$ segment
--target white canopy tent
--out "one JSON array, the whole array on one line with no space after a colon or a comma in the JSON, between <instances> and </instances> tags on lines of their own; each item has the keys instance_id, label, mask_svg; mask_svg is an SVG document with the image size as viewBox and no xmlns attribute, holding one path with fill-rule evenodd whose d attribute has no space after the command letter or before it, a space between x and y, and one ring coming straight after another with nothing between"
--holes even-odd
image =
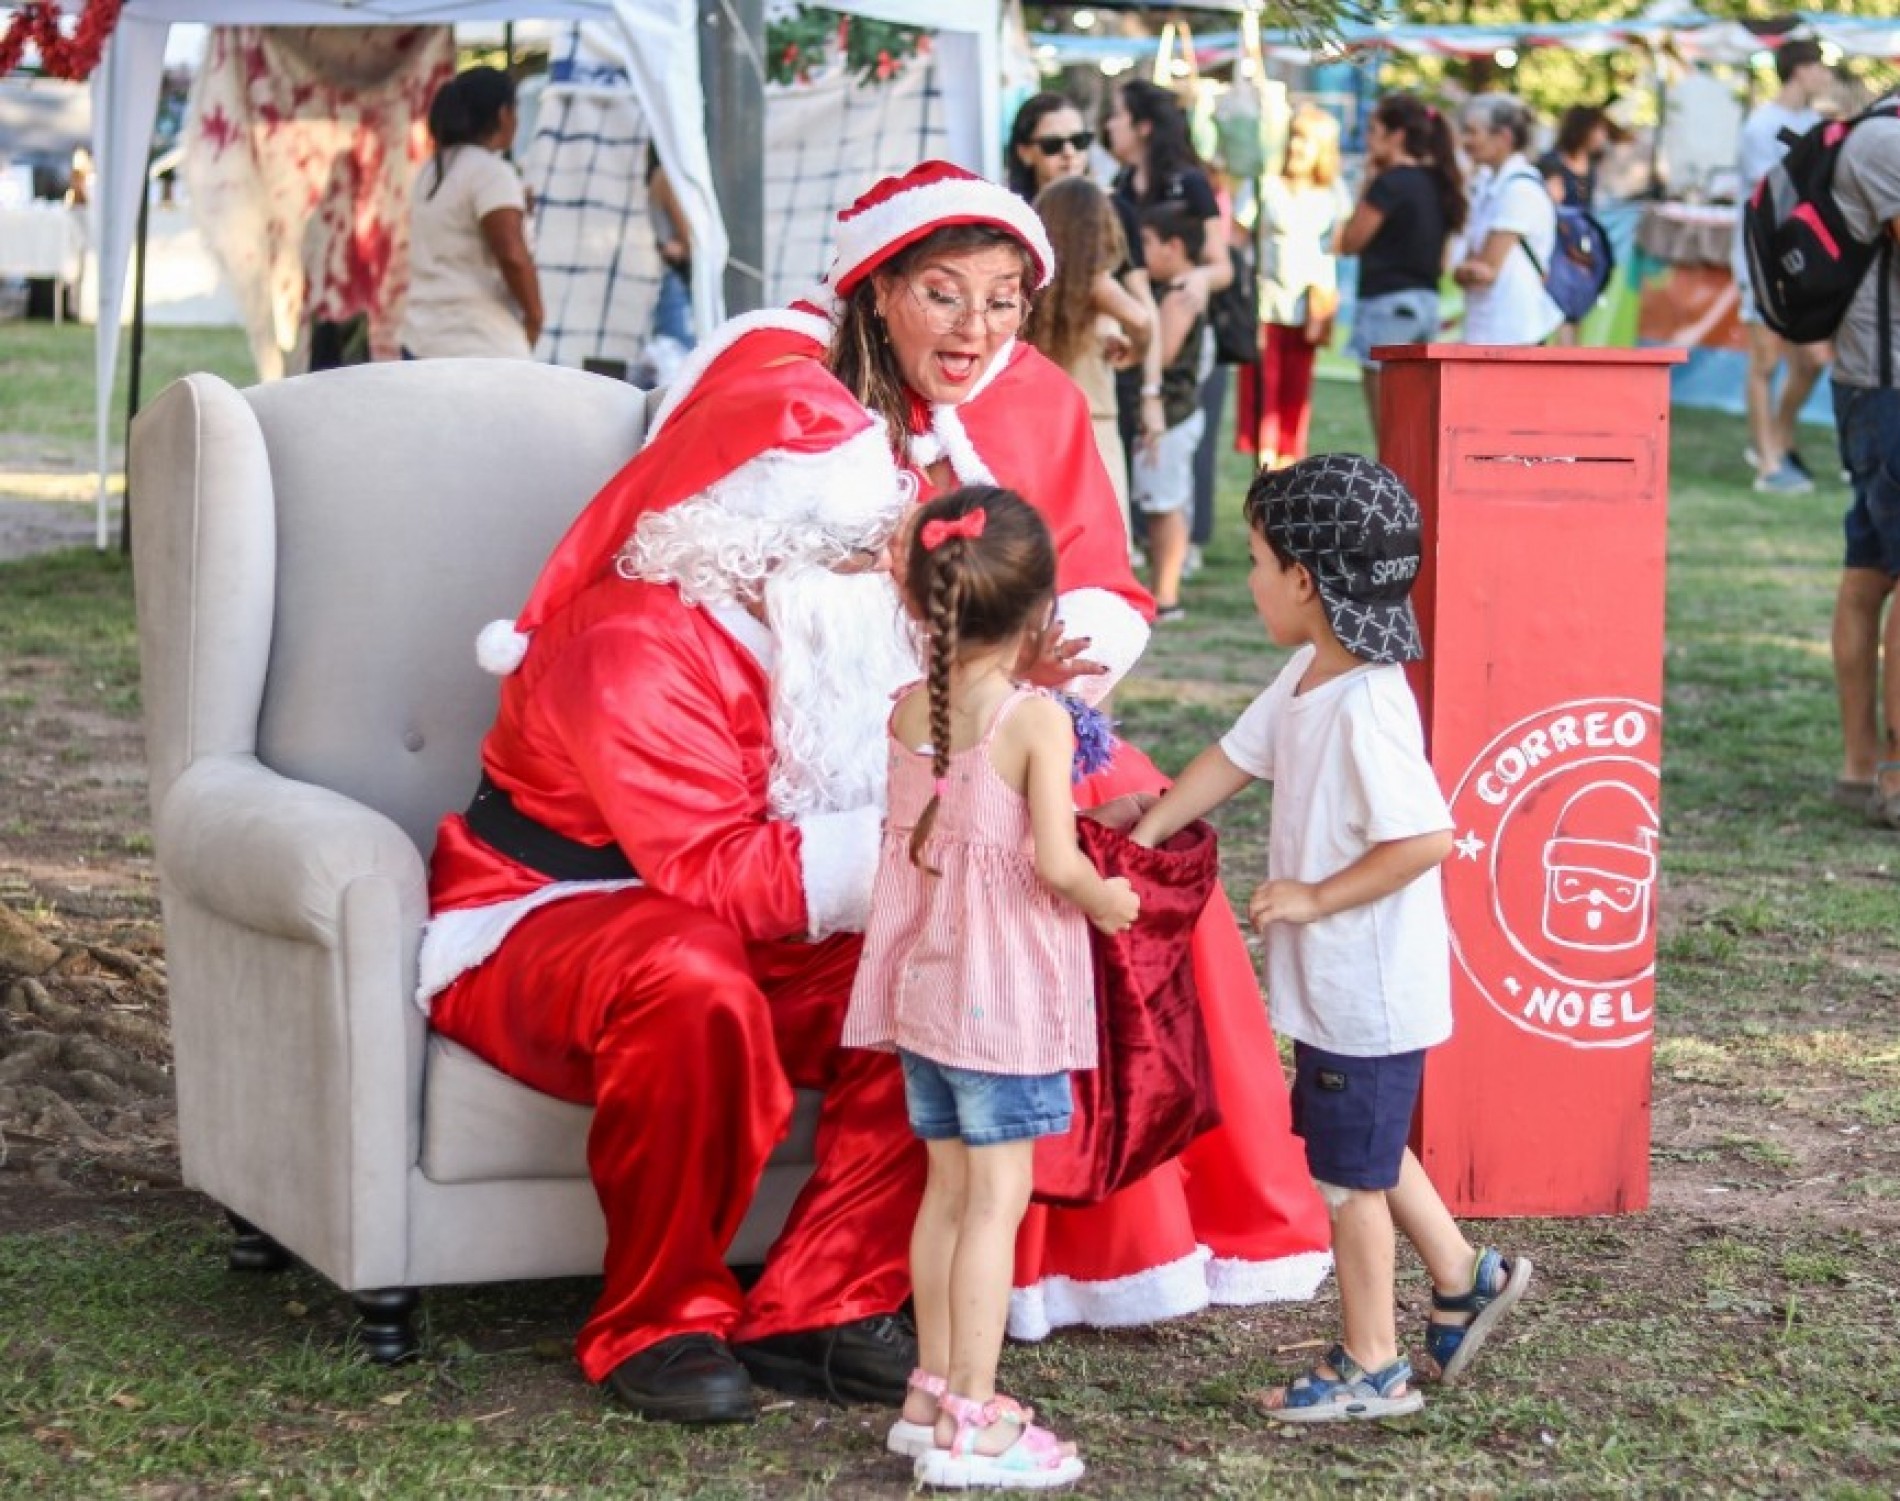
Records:
<instances>
[{"instance_id":1,"label":"white canopy tent","mask_svg":"<svg viewBox=\"0 0 1900 1501\"><path fill-rule=\"evenodd\" d=\"M95 183L93 235L97 250L99 311L96 348L97 546L107 547L107 493L111 393L117 365L120 320L157 108L167 36L172 23L232 25L415 25L531 19L594 21L616 29L624 39L626 71L692 229L695 315L704 328L724 318L723 282L729 244L714 189L704 125L698 0L127 0L93 81ZM943 77L968 83L944 101L953 158L969 169L989 173L1000 159L1000 0L963 0L953 7L936 0L826 0L835 10L936 30Z\"/></svg>"}]
</instances>

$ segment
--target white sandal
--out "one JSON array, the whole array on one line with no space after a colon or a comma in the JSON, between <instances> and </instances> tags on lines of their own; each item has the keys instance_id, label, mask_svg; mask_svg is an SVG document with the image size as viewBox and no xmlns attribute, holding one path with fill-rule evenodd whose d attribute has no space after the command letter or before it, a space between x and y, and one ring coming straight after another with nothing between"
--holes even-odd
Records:
<instances>
[{"instance_id":1,"label":"white sandal","mask_svg":"<svg viewBox=\"0 0 1900 1501\"><path fill-rule=\"evenodd\" d=\"M1063 1445L1053 1432L1032 1424L1028 1409L1001 1394L982 1404L947 1391L939 1400L942 1411L952 1415L957 1427L949 1448L932 1447L917 1459L913 1477L920 1483L942 1489L1048 1489L1073 1483L1086 1472L1080 1456L1062 1453ZM998 1455L981 1454L975 1447L978 1435L1001 1420L1019 1426L1019 1437Z\"/></svg>"},{"instance_id":2,"label":"white sandal","mask_svg":"<svg viewBox=\"0 0 1900 1501\"><path fill-rule=\"evenodd\" d=\"M892 1425L887 1435L886 1448L889 1453L914 1461L935 1446L935 1422L919 1423L912 1422L900 1416ZM946 1390L946 1380L916 1367L907 1380L907 1387L922 1392L941 1402Z\"/></svg>"}]
</instances>

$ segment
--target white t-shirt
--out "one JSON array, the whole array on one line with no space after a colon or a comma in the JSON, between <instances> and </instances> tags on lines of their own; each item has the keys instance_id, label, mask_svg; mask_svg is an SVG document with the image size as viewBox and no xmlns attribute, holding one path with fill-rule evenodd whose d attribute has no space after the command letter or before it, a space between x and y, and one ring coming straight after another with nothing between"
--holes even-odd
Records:
<instances>
[{"instance_id":1,"label":"white t-shirt","mask_svg":"<svg viewBox=\"0 0 1900 1501\"><path fill-rule=\"evenodd\" d=\"M1874 243L1900 215L1900 121L1877 117L1856 126L1841 149L1832 186L1850 234ZM1880 386L1880 355L1883 342L1891 338L1895 344L1895 368L1900 370L1900 330L1883 330L1879 318L1879 260L1876 256L1834 335L1832 380L1841 385L1871 388ZM1900 323L1900 254L1893 254L1889 263L1889 317Z\"/></svg>"},{"instance_id":2,"label":"white t-shirt","mask_svg":"<svg viewBox=\"0 0 1900 1501\"><path fill-rule=\"evenodd\" d=\"M526 212L526 194L515 168L500 156L478 145L452 147L445 155L442 182L436 187L436 161L424 162L415 182L411 223L411 281L401 345L419 358L474 356L528 358L532 355L519 309L486 242L479 221L489 213L510 207Z\"/></svg>"},{"instance_id":3,"label":"white t-shirt","mask_svg":"<svg viewBox=\"0 0 1900 1501\"><path fill-rule=\"evenodd\" d=\"M1750 275L1739 219L1755 184L1780 161L1790 147L1779 138L1784 128L1797 135L1804 134L1821 120L1820 114L1812 109L1790 109L1771 99L1750 112L1738 137L1737 168L1741 191L1736 234L1732 244L1731 271L1745 296L1750 286Z\"/></svg>"},{"instance_id":4,"label":"white t-shirt","mask_svg":"<svg viewBox=\"0 0 1900 1501\"><path fill-rule=\"evenodd\" d=\"M1539 267L1549 268L1556 243L1556 209L1542 177L1520 152L1493 172L1480 172L1472 187L1467 222L1456 256L1457 260L1478 256L1493 229L1517 234L1522 242L1504 259L1493 284L1465 289L1464 342L1472 345L1538 345L1564 321L1561 311L1545 291Z\"/></svg>"},{"instance_id":5,"label":"white t-shirt","mask_svg":"<svg viewBox=\"0 0 1900 1501\"><path fill-rule=\"evenodd\" d=\"M1351 865L1377 844L1451 829L1449 809L1425 754L1419 712L1400 666L1367 664L1300 695L1295 689L1315 656L1311 646L1301 649L1219 743L1225 756L1248 775L1274 783L1268 870L1273 878L1318 882ZM1442 1042L1452 1034L1449 937L1439 873L1436 868L1385 898L1303 925L1274 923L1267 936L1267 984L1274 1025L1284 1036L1351 1057L1413 1052Z\"/></svg>"}]
</instances>

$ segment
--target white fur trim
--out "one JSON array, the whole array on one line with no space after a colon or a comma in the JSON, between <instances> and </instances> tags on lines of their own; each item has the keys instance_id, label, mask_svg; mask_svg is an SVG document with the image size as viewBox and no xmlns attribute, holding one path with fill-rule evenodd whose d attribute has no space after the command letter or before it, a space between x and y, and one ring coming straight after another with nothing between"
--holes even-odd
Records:
<instances>
[{"instance_id":1,"label":"white fur trim","mask_svg":"<svg viewBox=\"0 0 1900 1501\"><path fill-rule=\"evenodd\" d=\"M833 288L863 273L868 262L881 261L890 246L923 228L953 221L994 223L1023 241L1039 264L1038 290L1048 285L1055 269L1055 256L1042 222L1030 204L1006 188L983 179L951 178L906 189L841 221L836 234L836 258L827 280Z\"/></svg>"},{"instance_id":2,"label":"white fur trim","mask_svg":"<svg viewBox=\"0 0 1900 1501\"><path fill-rule=\"evenodd\" d=\"M639 879L553 883L519 899L482 906L445 911L431 918L424 928L418 960L418 985L414 1000L427 1016L433 998L463 974L493 955L515 925L532 911L561 899L641 886Z\"/></svg>"},{"instance_id":3,"label":"white fur trim","mask_svg":"<svg viewBox=\"0 0 1900 1501\"><path fill-rule=\"evenodd\" d=\"M789 307L758 310L730 318L697 344L665 391L643 442L651 443L706 371L724 353L745 336L763 329L776 329L803 334L816 342L821 351L829 347L833 327L826 317Z\"/></svg>"},{"instance_id":4,"label":"white fur trim","mask_svg":"<svg viewBox=\"0 0 1900 1501\"><path fill-rule=\"evenodd\" d=\"M899 511L899 489L905 489L881 425L872 425L831 449L807 453L773 449L757 455L707 487L702 497L735 516L770 519L790 527L809 521L832 527L857 528Z\"/></svg>"},{"instance_id":5,"label":"white fur trim","mask_svg":"<svg viewBox=\"0 0 1900 1501\"><path fill-rule=\"evenodd\" d=\"M1057 1329L1082 1324L1098 1328L1128 1327L1196 1313L1210 1304L1206 1269L1212 1252L1199 1245L1185 1257L1119 1278L1088 1283L1060 1276L1047 1276L1028 1287L1012 1288L1007 1331L1012 1338L1028 1341L1040 1340Z\"/></svg>"},{"instance_id":6,"label":"white fur trim","mask_svg":"<svg viewBox=\"0 0 1900 1501\"><path fill-rule=\"evenodd\" d=\"M796 821L801 835L801 864L810 938L815 940L839 932L863 932L868 918L879 850L882 816L880 808L868 806L843 812L809 814Z\"/></svg>"},{"instance_id":7,"label":"white fur trim","mask_svg":"<svg viewBox=\"0 0 1900 1501\"><path fill-rule=\"evenodd\" d=\"M476 643L476 660L483 670L497 676L508 676L518 668L525 656L530 636L517 630L513 619L498 619L489 623L479 632Z\"/></svg>"},{"instance_id":8,"label":"white fur trim","mask_svg":"<svg viewBox=\"0 0 1900 1501\"><path fill-rule=\"evenodd\" d=\"M931 434L938 451L927 458L919 457L918 448L930 446L928 440L912 439L912 459L925 466L946 455L957 478L964 484L997 484L996 479L976 448L961 420L957 404L941 403L931 408ZM1014 337L1004 344L965 397L964 402L972 401L1007 368L1016 343Z\"/></svg>"},{"instance_id":9,"label":"white fur trim","mask_svg":"<svg viewBox=\"0 0 1900 1501\"><path fill-rule=\"evenodd\" d=\"M1075 678L1066 688L1090 704L1099 703L1140 659L1151 637L1151 628L1130 603L1120 596L1100 588L1083 588L1062 594L1057 601L1057 613L1066 635L1091 638L1085 657L1109 668L1106 675Z\"/></svg>"},{"instance_id":10,"label":"white fur trim","mask_svg":"<svg viewBox=\"0 0 1900 1501\"><path fill-rule=\"evenodd\" d=\"M1307 1301L1315 1295L1335 1263L1331 1251L1309 1251L1263 1262L1216 1257L1207 1266L1210 1302L1223 1306L1252 1306L1268 1302Z\"/></svg>"},{"instance_id":11,"label":"white fur trim","mask_svg":"<svg viewBox=\"0 0 1900 1501\"><path fill-rule=\"evenodd\" d=\"M1188 1256L1122 1277L1098 1282L1083 1282L1059 1276L1047 1276L1031 1286L1012 1289L1007 1333L1013 1338L1026 1341L1041 1340L1057 1329L1078 1325L1100 1328L1127 1327L1195 1313L1212 1304L1234 1306L1311 1299L1331 1268L1333 1259L1329 1252L1305 1252L1269 1261L1256 1262L1214 1257L1206 1246L1198 1246Z\"/></svg>"}]
</instances>

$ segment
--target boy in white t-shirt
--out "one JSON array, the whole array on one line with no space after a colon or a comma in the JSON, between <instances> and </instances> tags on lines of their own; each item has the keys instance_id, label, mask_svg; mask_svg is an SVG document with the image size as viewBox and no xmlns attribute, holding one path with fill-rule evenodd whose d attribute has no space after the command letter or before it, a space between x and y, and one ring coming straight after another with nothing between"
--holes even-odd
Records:
<instances>
[{"instance_id":1,"label":"boy in white t-shirt","mask_svg":"<svg viewBox=\"0 0 1900 1501\"><path fill-rule=\"evenodd\" d=\"M1391 470L1361 455L1323 454L1257 477L1247 499L1254 602L1273 642L1299 650L1220 742L1203 751L1130 832L1136 843L1156 845L1259 780L1274 782L1267 881L1253 891L1248 915L1267 938L1268 990L1276 1030L1295 1041L1294 1124L1333 1222L1344 1336L1310 1372L1258 1399L1269 1416L1294 1423L1400 1416L1424 1406L1396 1337L1394 1223L1414 1245L1435 1283L1426 1343L1444 1382L1456 1381L1531 1279L1531 1261L1471 1246L1407 1145L1427 1049L1451 1035L1449 936L1437 868L1453 847L1449 810L1424 752L1419 713L1400 664L1423 656L1409 594L1422 561L1418 505Z\"/></svg>"}]
</instances>

